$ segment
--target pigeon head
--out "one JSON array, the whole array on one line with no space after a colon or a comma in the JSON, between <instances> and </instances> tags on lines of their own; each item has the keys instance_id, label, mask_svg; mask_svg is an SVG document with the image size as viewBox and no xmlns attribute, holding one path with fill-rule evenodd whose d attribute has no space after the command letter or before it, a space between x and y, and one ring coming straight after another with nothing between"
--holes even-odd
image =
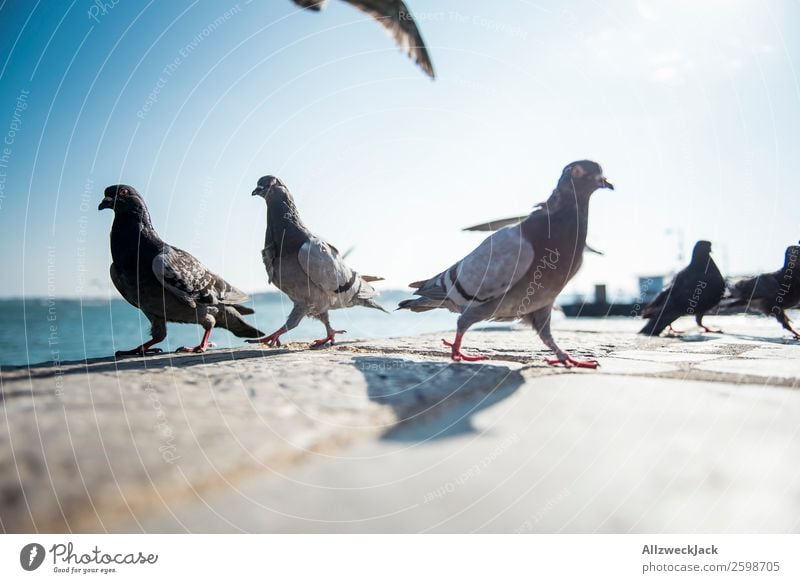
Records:
<instances>
[{"instance_id":1,"label":"pigeon head","mask_svg":"<svg viewBox=\"0 0 800 583\"><path fill-rule=\"evenodd\" d=\"M256 187L251 194L254 196L259 196L265 199L268 204L272 202L288 202L292 200L291 194L285 184L275 176L268 175L259 179Z\"/></svg>"},{"instance_id":2,"label":"pigeon head","mask_svg":"<svg viewBox=\"0 0 800 583\"><path fill-rule=\"evenodd\" d=\"M143 199L132 186L122 185L113 185L106 188L104 192L104 197L98 206L98 210L111 209L117 212L133 211L141 214L142 209L146 209Z\"/></svg>"},{"instance_id":3,"label":"pigeon head","mask_svg":"<svg viewBox=\"0 0 800 583\"><path fill-rule=\"evenodd\" d=\"M792 245L787 248L785 254L784 269L794 269L800 261L800 245Z\"/></svg>"},{"instance_id":4,"label":"pigeon head","mask_svg":"<svg viewBox=\"0 0 800 583\"><path fill-rule=\"evenodd\" d=\"M697 241L693 249L692 256L693 260L706 260L710 255L712 247L711 242L705 240Z\"/></svg>"},{"instance_id":5,"label":"pigeon head","mask_svg":"<svg viewBox=\"0 0 800 583\"><path fill-rule=\"evenodd\" d=\"M558 185L557 190L564 192L564 191L581 195L589 195L599 188L607 188L613 190L614 186L604 177L601 166L595 162L587 160L581 160L567 165L562 172Z\"/></svg>"}]
</instances>

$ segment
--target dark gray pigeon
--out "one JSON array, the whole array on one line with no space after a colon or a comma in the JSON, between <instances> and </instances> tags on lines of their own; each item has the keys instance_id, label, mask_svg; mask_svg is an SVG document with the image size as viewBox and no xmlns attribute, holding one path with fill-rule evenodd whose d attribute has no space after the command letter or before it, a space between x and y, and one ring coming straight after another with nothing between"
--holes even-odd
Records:
<instances>
[{"instance_id":1,"label":"dark gray pigeon","mask_svg":"<svg viewBox=\"0 0 800 583\"><path fill-rule=\"evenodd\" d=\"M786 249L783 267L778 271L738 280L729 284L729 296L720 303L720 308L725 311L734 308L742 308L769 316L774 316L783 327L793 335L795 339L800 339L800 334L793 328L785 310L800 306L800 246L794 245Z\"/></svg>"},{"instance_id":2,"label":"dark gray pigeon","mask_svg":"<svg viewBox=\"0 0 800 583\"><path fill-rule=\"evenodd\" d=\"M402 0L343 0L369 15L379 22L392 37L399 47L431 78L435 78L434 70L422 37L410 12ZM295 4L308 9L319 11L327 4L327 0L293 0Z\"/></svg>"},{"instance_id":3,"label":"dark gray pigeon","mask_svg":"<svg viewBox=\"0 0 800 583\"><path fill-rule=\"evenodd\" d=\"M676 275L671 284L665 287L643 310L642 317L648 319L648 323L640 330L640 334L656 336L682 316L694 316L698 325L707 332L721 332L717 330L712 330L702 324L703 315L719 304L725 292L725 280L711 257L711 242L701 240L695 244L690 264Z\"/></svg>"},{"instance_id":4,"label":"dark gray pigeon","mask_svg":"<svg viewBox=\"0 0 800 583\"><path fill-rule=\"evenodd\" d=\"M478 322L487 320L506 321L521 319L532 325L545 345L555 353L556 358L547 360L548 364L593 368L598 366L597 361L582 361L574 359L557 345L551 333L550 318L555 299L581 266L588 224L589 199L597 188L614 188L603 175L601 167L595 162L585 160L572 163L565 167L552 197L560 200L559 204L537 208L520 223L507 226L490 235L471 253L441 273L429 279L412 283L419 298L402 301L397 309L407 309L418 312L441 308L460 314L454 343L444 342L450 347L452 360L476 361L485 357L467 355L461 352L462 339L469 327Z\"/></svg>"},{"instance_id":5,"label":"dark gray pigeon","mask_svg":"<svg viewBox=\"0 0 800 583\"><path fill-rule=\"evenodd\" d=\"M374 299L378 293L369 283L383 278L358 274L347 266L338 250L332 245L317 237L303 224L292 196L287 187L275 176L263 176L251 195L263 197L267 203L267 228L262 258L270 281L293 300L293 308L284 326L268 336L247 342L280 346L280 336L298 325L306 315L320 320L325 327L326 336L314 342L311 347L322 346L329 342L334 345L336 335L347 331L333 329L329 321L328 310L361 306L385 311Z\"/></svg>"},{"instance_id":6,"label":"dark gray pigeon","mask_svg":"<svg viewBox=\"0 0 800 583\"><path fill-rule=\"evenodd\" d=\"M201 343L193 348L179 348L178 352L203 352L210 346L209 337L213 326L223 327L240 337L256 338L264 334L250 325L240 316L255 313L252 309L238 304L249 299L247 295L210 271L190 254L161 240L153 227L145 202L133 186L115 185L106 188L97 210L112 209L115 213L110 235L111 251L113 262L110 269L111 279L120 294L131 304L144 312L151 324L151 340L131 350L116 352L116 356L158 354L161 349L151 347L165 339L167 334L166 322L197 323L205 329Z\"/></svg>"}]
</instances>

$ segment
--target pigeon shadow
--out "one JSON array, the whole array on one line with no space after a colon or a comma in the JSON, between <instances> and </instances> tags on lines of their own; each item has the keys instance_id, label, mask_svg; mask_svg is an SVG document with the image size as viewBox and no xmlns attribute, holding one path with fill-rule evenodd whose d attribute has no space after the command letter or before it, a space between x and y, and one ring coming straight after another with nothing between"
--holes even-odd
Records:
<instances>
[{"instance_id":1,"label":"pigeon shadow","mask_svg":"<svg viewBox=\"0 0 800 583\"><path fill-rule=\"evenodd\" d=\"M783 337L779 336L771 337L755 336L751 335L730 333L732 334L726 334L733 338L747 341L771 343L771 344L792 345L796 346L800 345L800 341L790 337Z\"/></svg>"},{"instance_id":2,"label":"pigeon shadow","mask_svg":"<svg viewBox=\"0 0 800 583\"><path fill-rule=\"evenodd\" d=\"M354 365L366 377L368 398L374 402L391 406L398 421L381 436L386 440L419 442L455 436L476 431L473 422L474 414L512 395L525 382L521 372L502 365L424 362L395 357L359 356L353 359Z\"/></svg>"},{"instance_id":3,"label":"pigeon shadow","mask_svg":"<svg viewBox=\"0 0 800 583\"><path fill-rule=\"evenodd\" d=\"M694 343L705 342L709 342L719 338L721 336L718 334L711 336L699 333L689 333L685 334L670 336L665 337L668 338L673 338L678 340L682 342Z\"/></svg>"},{"instance_id":4,"label":"pigeon shadow","mask_svg":"<svg viewBox=\"0 0 800 583\"><path fill-rule=\"evenodd\" d=\"M9 367L4 368L5 372L27 372L27 377L33 379L49 378L57 375L64 376L80 374L143 370L151 371L167 368L182 368L226 362L241 361L257 358L265 358L297 351L292 349L278 348L265 350L253 349L219 349L197 354L187 353L166 353L145 357L105 357L60 363L58 367L49 362L29 366Z\"/></svg>"}]
</instances>

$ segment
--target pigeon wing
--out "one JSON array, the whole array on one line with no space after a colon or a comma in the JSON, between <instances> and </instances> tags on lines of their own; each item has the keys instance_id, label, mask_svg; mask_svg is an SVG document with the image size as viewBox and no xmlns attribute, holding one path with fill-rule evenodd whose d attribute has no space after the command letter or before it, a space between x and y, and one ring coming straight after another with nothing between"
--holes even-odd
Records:
<instances>
[{"instance_id":1,"label":"pigeon wing","mask_svg":"<svg viewBox=\"0 0 800 583\"><path fill-rule=\"evenodd\" d=\"M315 11L319 11L324 7L328 0L293 0L295 4L303 8L310 9Z\"/></svg>"},{"instance_id":2,"label":"pigeon wing","mask_svg":"<svg viewBox=\"0 0 800 583\"><path fill-rule=\"evenodd\" d=\"M402 50L418 64L429 77L435 78L434 70L422 37L410 12L402 0L343 0L376 19L387 31Z\"/></svg>"},{"instance_id":3,"label":"pigeon wing","mask_svg":"<svg viewBox=\"0 0 800 583\"><path fill-rule=\"evenodd\" d=\"M773 299L777 297L780 286L778 277L780 274L769 273L750 278L742 279L733 283L730 288L731 295L736 298L747 300L768 299Z\"/></svg>"},{"instance_id":4,"label":"pigeon wing","mask_svg":"<svg viewBox=\"0 0 800 583\"><path fill-rule=\"evenodd\" d=\"M661 291L643 310L641 314L642 318L649 318L657 316L661 312L668 300L673 286L670 284Z\"/></svg>"},{"instance_id":5,"label":"pigeon wing","mask_svg":"<svg viewBox=\"0 0 800 583\"><path fill-rule=\"evenodd\" d=\"M156 277L166 290L187 302L191 307L195 307L197 303L208 304L234 304L248 300L248 295L231 285L219 276L210 271L192 255L178 248L166 246L153 260L152 269Z\"/></svg>"},{"instance_id":6,"label":"pigeon wing","mask_svg":"<svg viewBox=\"0 0 800 583\"><path fill-rule=\"evenodd\" d=\"M511 217L487 222L462 229L464 231L496 231L506 226L517 224L528 217L530 215L525 215L517 217Z\"/></svg>"},{"instance_id":7,"label":"pigeon wing","mask_svg":"<svg viewBox=\"0 0 800 583\"><path fill-rule=\"evenodd\" d=\"M110 265L110 277L115 287L126 301L135 307L139 308L138 302L136 296L133 292L136 288L135 282L131 285L124 276L123 274L118 271L113 263Z\"/></svg>"},{"instance_id":8,"label":"pigeon wing","mask_svg":"<svg viewBox=\"0 0 800 583\"><path fill-rule=\"evenodd\" d=\"M358 275L346 265L342 260L337 249L319 238L311 238L301 246L298 255L298 260L303 270L313 283L328 293L344 293L352 289Z\"/></svg>"},{"instance_id":9,"label":"pigeon wing","mask_svg":"<svg viewBox=\"0 0 800 583\"><path fill-rule=\"evenodd\" d=\"M268 244L262 251L262 260L267 272L269 284L273 282L275 278L275 273L276 267L275 265L277 256L275 250L275 244Z\"/></svg>"},{"instance_id":10,"label":"pigeon wing","mask_svg":"<svg viewBox=\"0 0 800 583\"><path fill-rule=\"evenodd\" d=\"M427 281L414 294L436 300L447 299L462 307L474 302L485 303L503 295L525 275L533 264L535 253L531 243L522 235L519 224L501 229L488 237L473 251L446 271Z\"/></svg>"}]
</instances>

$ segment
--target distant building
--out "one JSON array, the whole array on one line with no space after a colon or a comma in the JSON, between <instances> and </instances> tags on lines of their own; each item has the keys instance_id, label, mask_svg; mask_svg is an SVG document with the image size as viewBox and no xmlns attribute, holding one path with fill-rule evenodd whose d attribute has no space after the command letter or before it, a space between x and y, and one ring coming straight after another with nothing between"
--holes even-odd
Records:
<instances>
[{"instance_id":1,"label":"distant building","mask_svg":"<svg viewBox=\"0 0 800 583\"><path fill-rule=\"evenodd\" d=\"M658 293L664 288L664 275L657 275L655 276L643 276L638 278L639 286L639 302L645 304L653 300Z\"/></svg>"}]
</instances>

